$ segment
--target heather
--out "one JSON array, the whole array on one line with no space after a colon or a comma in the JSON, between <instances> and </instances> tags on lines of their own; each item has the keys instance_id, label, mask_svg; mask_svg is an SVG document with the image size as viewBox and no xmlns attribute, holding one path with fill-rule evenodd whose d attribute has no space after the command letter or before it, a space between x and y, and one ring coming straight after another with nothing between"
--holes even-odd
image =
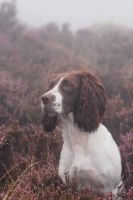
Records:
<instances>
[{"instance_id":1,"label":"heather","mask_svg":"<svg viewBox=\"0 0 133 200\"><path fill-rule=\"evenodd\" d=\"M88 29L80 30L75 33L71 32L68 24L64 24L61 29L52 23L38 29L30 28L20 22L17 18L15 3L4 3L0 5L0 198L13 200L22 199L52 199L77 199L100 200L103 198L94 196L92 188L84 189L79 192L75 190L76 186L76 173L71 183L69 180L69 174L66 174L67 184L63 185L58 175L58 165L62 141L59 126L51 133L45 133L41 125L41 119L42 115L40 101L41 96L47 88L47 85L53 73L63 72L70 69L68 68L79 69L81 64L84 68L89 67L98 75L105 86L108 98L108 104L106 113L103 122L110 131L119 145L124 157L126 165L126 173L125 182L126 192L120 195L124 199L133 200L133 103L133 30L125 29L120 29L116 26L112 27L111 31L104 31L105 27L95 27ZM112 194L107 194L106 199L113 199Z\"/></svg>"}]
</instances>

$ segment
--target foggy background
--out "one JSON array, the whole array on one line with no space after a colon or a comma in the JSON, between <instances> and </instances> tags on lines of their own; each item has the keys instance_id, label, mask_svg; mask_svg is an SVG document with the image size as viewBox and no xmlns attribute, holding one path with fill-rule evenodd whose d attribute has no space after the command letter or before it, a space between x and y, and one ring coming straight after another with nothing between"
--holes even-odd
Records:
<instances>
[{"instance_id":1,"label":"foggy background","mask_svg":"<svg viewBox=\"0 0 133 200\"><path fill-rule=\"evenodd\" d=\"M131 0L125 1L127 0L68 0L31 0L16 0L17 9L18 13L18 16L21 21L34 27L37 27L48 24L50 22L52 22L59 26L60 28L63 23L67 23L70 24L70 28L72 31L76 31L77 29L90 27L95 24L110 23L108 24L114 23L132 28L133 28L133 1ZM0 4L2 2L11 2L11 0L7 0L7 1L0 0Z\"/></svg>"},{"instance_id":2,"label":"foggy background","mask_svg":"<svg viewBox=\"0 0 133 200\"><path fill-rule=\"evenodd\" d=\"M82 67L91 69L100 79L106 90L108 101L107 109L104 118L102 122L110 132L122 151L127 164L131 179L126 179L127 200L133 200L133 114L133 0L15 0L17 1L0 0L0 198L5 199L47 199L51 198L56 199L83 199L92 199L92 191L84 190L80 192L73 190L76 185L75 178L72 190L68 192L69 185L62 187L62 183L57 173L60 152L62 144L58 125L52 134L44 132L42 125L42 120L41 97L48 88L49 83L53 74L63 73L68 71L68 69L78 70ZM126 195L124 191L124 200Z\"/></svg>"}]
</instances>

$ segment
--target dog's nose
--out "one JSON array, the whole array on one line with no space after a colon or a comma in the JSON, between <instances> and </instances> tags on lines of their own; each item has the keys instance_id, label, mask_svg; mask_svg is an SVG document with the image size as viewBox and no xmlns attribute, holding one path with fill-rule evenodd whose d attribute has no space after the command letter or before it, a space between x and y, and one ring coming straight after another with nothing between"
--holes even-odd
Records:
<instances>
[{"instance_id":1,"label":"dog's nose","mask_svg":"<svg viewBox=\"0 0 133 200\"><path fill-rule=\"evenodd\" d=\"M45 96L41 96L43 97L41 99L44 104L49 102L49 98Z\"/></svg>"},{"instance_id":2,"label":"dog's nose","mask_svg":"<svg viewBox=\"0 0 133 200\"><path fill-rule=\"evenodd\" d=\"M43 95L41 99L44 104L46 104L54 100L54 96L52 95L44 94L46 95Z\"/></svg>"}]
</instances>

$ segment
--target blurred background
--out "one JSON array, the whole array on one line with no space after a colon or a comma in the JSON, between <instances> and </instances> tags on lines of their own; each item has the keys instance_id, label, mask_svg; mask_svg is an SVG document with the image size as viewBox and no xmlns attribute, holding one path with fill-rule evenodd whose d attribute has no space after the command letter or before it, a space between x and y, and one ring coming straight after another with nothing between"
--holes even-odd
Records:
<instances>
[{"instance_id":1,"label":"blurred background","mask_svg":"<svg viewBox=\"0 0 133 200\"><path fill-rule=\"evenodd\" d=\"M79 1L73 0L69 1L65 0L38 0L40 1L32 0L25 1L19 0L0 0L0 73L1 77L0 81L1 91L1 105L0 124L9 123L13 119L18 118L21 125L30 122L40 123L41 114L40 101L40 97L44 92L52 74L66 71L70 68L76 69L80 69L80 66L87 67L96 72L105 86L109 100L108 107L114 101L120 105L116 108L107 111L108 112L107 117L112 115L112 119L117 108L117 114L125 107L131 109L133 103L132 99L133 91L133 85L132 81L133 77L133 13L133 2L130 0L127 2L124 0L103 0L95 1L87 0ZM123 124L122 126L120 131L124 132ZM117 129L121 126L117 124ZM115 124L115 119L112 123ZM116 131L114 127L114 132Z\"/></svg>"},{"instance_id":2,"label":"blurred background","mask_svg":"<svg viewBox=\"0 0 133 200\"><path fill-rule=\"evenodd\" d=\"M45 26L51 22L56 24L60 29L64 23L69 23L71 31L75 32L79 29L89 28L98 24L116 24L124 28L124 27L133 28L133 21L132 23L133 15L133 0L128 0L128 3L124 0L98 0L100 1L94 0L87 0L79 1L73 0L69 1L65 0L38 0L40 1L32 0L25 1L17 0L13 2L15 2L17 10L17 15L20 21L30 26L38 28L41 26ZM0 2L12 2L12 0L0 0Z\"/></svg>"},{"instance_id":3,"label":"blurred background","mask_svg":"<svg viewBox=\"0 0 133 200\"><path fill-rule=\"evenodd\" d=\"M61 141L56 129L54 137L50 136L43 132L41 125L41 119L42 115L40 102L41 96L47 88L49 82L52 74L62 72L66 72L69 68L76 69L80 69L81 64L84 68L89 68L95 72L100 78L106 89L108 100L108 104L106 113L103 122L112 134L114 138L124 151L125 157L129 160L130 170L133 174L133 71L133 0L116 0L69 0L30 0L26 1L22 0L0 0L0 139L0 163L1 161L0 172L1 176L20 162L23 162L23 166L14 170L10 176L6 175L2 181L2 186L3 196L8 189L12 182L18 178L22 171L25 170L30 162L48 158L58 163ZM14 195L19 195L19 189L15 189ZM54 156L55 146L57 151ZM32 190L29 190L30 195ZM20 184L23 189L22 183Z\"/></svg>"}]
</instances>

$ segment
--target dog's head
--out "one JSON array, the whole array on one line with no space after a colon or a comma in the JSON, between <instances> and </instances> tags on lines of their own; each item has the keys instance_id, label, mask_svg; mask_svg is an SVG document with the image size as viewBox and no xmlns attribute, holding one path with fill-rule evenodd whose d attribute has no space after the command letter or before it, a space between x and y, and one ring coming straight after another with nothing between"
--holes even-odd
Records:
<instances>
[{"instance_id":1,"label":"dog's head","mask_svg":"<svg viewBox=\"0 0 133 200\"><path fill-rule=\"evenodd\" d=\"M53 76L48 89L44 95L43 95L41 100L43 112L44 112L43 117L43 122L44 130L48 132L52 131L58 123L58 116L63 115L67 116L72 111L74 118L74 122L77 126L85 131L91 132L97 129L104 115L106 108L107 99L104 87L98 77L89 70L78 70L80 71L75 71L68 73L57 74Z\"/></svg>"}]
</instances>

